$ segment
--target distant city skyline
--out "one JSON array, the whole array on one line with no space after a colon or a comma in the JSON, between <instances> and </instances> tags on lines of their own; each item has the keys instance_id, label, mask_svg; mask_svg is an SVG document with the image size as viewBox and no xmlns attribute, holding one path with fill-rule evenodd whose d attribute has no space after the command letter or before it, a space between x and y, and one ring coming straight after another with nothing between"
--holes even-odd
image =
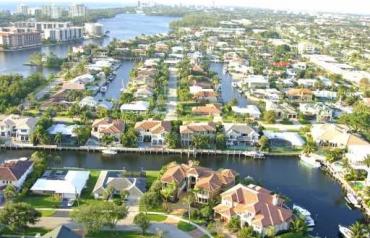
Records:
<instances>
[{"instance_id":1,"label":"distant city skyline","mask_svg":"<svg viewBox=\"0 0 370 238\"><path fill-rule=\"evenodd\" d=\"M313 0L309 1L297 0L248 0L243 1L239 0L189 0L185 1L177 0L150 0L150 2L155 2L155 3L172 5L177 4L189 5L222 6L236 6L247 7L264 8L282 10L299 11L316 12L320 11L329 12L347 13L366 14L370 14L370 0L339 0L331 1ZM101 0L80 0L76 1L72 0L47 0L43 1L37 0L20 0L12 1L6 0L0 4L0 5L13 4L17 5L22 3L27 4L48 4L52 3L57 4L80 3L91 4L94 6L98 6L102 4ZM104 4L120 6L127 5L132 5L138 2L135 0L128 0L124 1L120 0L107 0ZM141 2L146 2L145 0Z\"/></svg>"}]
</instances>

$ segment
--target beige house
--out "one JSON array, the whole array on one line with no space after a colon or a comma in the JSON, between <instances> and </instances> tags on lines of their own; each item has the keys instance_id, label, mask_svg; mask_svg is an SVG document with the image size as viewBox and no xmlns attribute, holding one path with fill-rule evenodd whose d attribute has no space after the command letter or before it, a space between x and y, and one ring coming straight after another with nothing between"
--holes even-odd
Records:
<instances>
[{"instance_id":1,"label":"beige house","mask_svg":"<svg viewBox=\"0 0 370 238\"><path fill-rule=\"evenodd\" d=\"M241 222L241 226L247 225L252 227L253 230L261 234L265 234L271 227L276 232L287 230L292 219L292 211L284 206L284 200L277 195L266 189L256 185L251 184L246 186L239 184L221 194L221 203L213 208L217 217L219 217L222 221L229 222L233 216L239 217Z\"/></svg>"},{"instance_id":2,"label":"beige house","mask_svg":"<svg viewBox=\"0 0 370 238\"><path fill-rule=\"evenodd\" d=\"M34 129L38 119L34 117L27 117L16 115L9 115L2 119L0 119L0 137L4 139L11 139L18 142L29 142Z\"/></svg>"},{"instance_id":3,"label":"beige house","mask_svg":"<svg viewBox=\"0 0 370 238\"><path fill-rule=\"evenodd\" d=\"M216 131L216 124L212 122L201 122L199 123L192 123L180 126L180 128L181 142L183 146L187 146L191 145L193 137L193 136L198 135L205 135L211 137L215 137Z\"/></svg>"},{"instance_id":4,"label":"beige house","mask_svg":"<svg viewBox=\"0 0 370 238\"><path fill-rule=\"evenodd\" d=\"M346 125L330 124L314 124L311 129L311 134L314 140L318 145L322 146L326 146L342 148L346 148L350 146L357 145L369 145L369 143L360 137L354 134L349 133L349 129Z\"/></svg>"},{"instance_id":5,"label":"beige house","mask_svg":"<svg viewBox=\"0 0 370 238\"><path fill-rule=\"evenodd\" d=\"M121 135L124 131L125 129L125 125L123 121L116 119L115 120L108 118L101 118L103 119L98 119L93 122L92 126L92 130L91 134L97 138L100 139L104 137L102 136L112 136L117 139L119 139Z\"/></svg>"},{"instance_id":6,"label":"beige house","mask_svg":"<svg viewBox=\"0 0 370 238\"><path fill-rule=\"evenodd\" d=\"M174 194L175 198L179 197L182 193L188 191L193 190L195 193L196 201L199 203L208 203L208 201L227 189L234 185L237 174L234 170L227 169L223 169L218 171L214 171L208 168L198 166L194 165L190 160L188 164L179 164L173 163L168 166L166 172L162 175L161 180L162 184L164 187L171 183L176 183L177 187L176 193Z\"/></svg>"},{"instance_id":7,"label":"beige house","mask_svg":"<svg viewBox=\"0 0 370 238\"><path fill-rule=\"evenodd\" d=\"M139 134L138 138L138 142L140 143L144 143L146 142L151 144L152 145L164 145L165 143L165 138L167 134L171 132L171 122L169 121L163 121L157 120L150 119L139 122L138 121L135 125L135 129L138 133Z\"/></svg>"}]
</instances>

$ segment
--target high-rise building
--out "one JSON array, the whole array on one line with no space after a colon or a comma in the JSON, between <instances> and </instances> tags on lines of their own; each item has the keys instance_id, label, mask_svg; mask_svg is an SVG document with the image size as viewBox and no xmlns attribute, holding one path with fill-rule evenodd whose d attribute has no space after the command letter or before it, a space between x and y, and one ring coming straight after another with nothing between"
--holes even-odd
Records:
<instances>
[{"instance_id":1,"label":"high-rise building","mask_svg":"<svg viewBox=\"0 0 370 238\"><path fill-rule=\"evenodd\" d=\"M72 17L84 17L86 16L87 8L84 4L74 4L70 6L69 11L69 16Z\"/></svg>"},{"instance_id":2,"label":"high-rise building","mask_svg":"<svg viewBox=\"0 0 370 238\"><path fill-rule=\"evenodd\" d=\"M44 30L43 37L45 40L55 41L59 42L68 41L79 40L83 38L83 28L81 27L68 27L66 28L62 28L46 29Z\"/></svg>"},{"instance_id":3,"label":"high-rise building","mask_svg":"<svg viewBox=\"0 0 370 238\"><path fill-rule=\"evenodd\" d=\"M21 4L17 6L16 11L17 14L28 15L28 13L29 7L27 5Z\"/></svg>"},{"instance_id":4,"label":"high-rise building","mask_svg":"<svg viewBox=\"0 0 370 238\"><path fill-rule=\"evenodd\" d=\"M46 5L42 6L42 15L49 17L53 19L57 19L61 17L62 17L63 13L63 8L59 6L51 5Z\"/></svg>"},{"instance_id":5,"label":"high-rise building","mask_svg":"<svg viewBox=\"0 0 370 238\"><path fill-rule=\"evenodd\" d=\"M85 34L89 36L95 37L99 37L104 35L103 29L103 25L98 23L85 23L84 27L85 31Z\"/></svg>"},{"instance_id":6,"label":"high-rise building","mask_svg":"<svg viewBox=\"0 0 370 238\"><path fill-rule=\"evenodd\" d=\"M0 41L1 49L4 50L15 50L25 48L36 47L41 45L41 33L32 29L27 28L7 27L3 27L5 28L0 28Z\"/></svg>"}]
</instances>

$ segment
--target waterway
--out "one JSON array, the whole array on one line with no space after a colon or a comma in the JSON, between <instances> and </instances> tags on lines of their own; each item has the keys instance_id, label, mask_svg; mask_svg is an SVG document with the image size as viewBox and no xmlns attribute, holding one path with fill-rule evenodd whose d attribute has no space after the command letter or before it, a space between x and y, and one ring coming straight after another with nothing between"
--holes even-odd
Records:
<instances>
[{"instance_id":1,"label":"waterway","mask_svg":"<svg viewBox=\"0 0 370 238\"><path fill-rule=\"evenodd\" d=\"M56 70L48 69L41 69L24 65L29 59L32 54L36 52L47 53L52 52L60 57L65 57L70 47L93 43L103 46L106 46L109 42L115 38L117 39L124 40L130 39L143 34L148 35L159 33L167 33L169 30L169 23L176 18L172 17L153 16L149 16L133 14L120 14L112 18L102 19L98 21L98 22L104 25L104 30L110 32L108 37L98 40L89 40L78 42L65 44L46 46L31 49L9 52L0 52L0 75L11 73L20 74L26 76L36 72L41 72L47 75L50 73L56 73Z\"/></svg>"},{"instance_id":2,"label":"waterway","mask_svg":"<svg viewBox=\"0 0 370 238\"><path fill-rule=\"evenodd\" d=\"M201 165L215 169L224 168L230 168L236 170L242 178L247 176L251 176L260 184L271 190L287 196L291 201L308 209L312 213L317 225L311 234L330 238L337 237L338 233L338 224L349 225L362 217L362 215L359 210L351 210L345 205L344 194L339 185L339 184L321 170L309 168L304 165L295 157L272 157L262 161L250 160L242 158L232 158L222 157L206 156L197 158L200 161ZM187 161L187 156L168 155L128 154L119 154L115 157L110 159L104 159L100 153L76 152L51 152L51 158L58 156L62 159L59 161L49 162L52 167L74 167L96 169L120 169L137 170L141 169L152 170L160 169L164 165L172 161L183 162ZM23 156L29 157L32 152L24 150L22 151L4 151L0 152L0 160L19 158Z\"/></svg>"}]
</instances>

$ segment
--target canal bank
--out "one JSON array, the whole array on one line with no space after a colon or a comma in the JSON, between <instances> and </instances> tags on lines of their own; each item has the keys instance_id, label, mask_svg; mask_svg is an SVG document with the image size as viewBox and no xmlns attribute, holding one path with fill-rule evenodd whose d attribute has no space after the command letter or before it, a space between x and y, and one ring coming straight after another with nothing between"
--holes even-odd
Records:
<instances>
[{"instance_id":1,"label":"canal bank","mask_svg":"<svg viewBox=\"0 0 370 238\"><path fill-rule=\"evenodd\" d=\"M335 179L331 177L325 172L318 169L313 169L306 166L295 157L281 156L271 156L264 160L254 160L236 156L218 156L209 154L196 157L202 165L216 170L222 168L228 168L236 170L242 178L247 176L251 176L260 184L274 191L287 196L290 200L289 204L295 203L307 209L312 213L317 225L312 233L321 237L328 237L332 238L338 236L338 224L347 225L351 225L358 219L363 217L359 210L349 210L344 199L345 193ZM49 151L50 157L50 166L55 167L74 167L92 169L117 169L138 170L142 169L149 170L158 170L164 165L173 161L183 164L194 157L185 155L164 154L126 153L120 153L111 158L104 157L101 153L97 153L78 151ZM34 150L1 150L0 161L18 158L24 156L29 158ZM57 157L61 159L52 160Z\"/></svg>"}]
</instances>

